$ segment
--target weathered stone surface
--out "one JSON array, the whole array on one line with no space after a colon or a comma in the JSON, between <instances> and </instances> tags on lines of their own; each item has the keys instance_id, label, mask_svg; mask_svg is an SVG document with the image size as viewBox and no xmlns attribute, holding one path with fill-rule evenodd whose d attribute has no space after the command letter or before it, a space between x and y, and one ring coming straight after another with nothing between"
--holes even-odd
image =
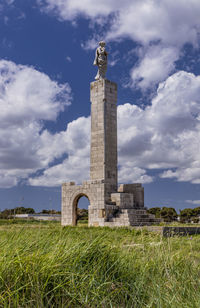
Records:
<instances>
[{"instance_id":1,"label":"weathered stone surface","mask_svg":"<svg viewBox=\"0 0 200 308\"><path fill-rule=\"evenodd\" d=\"M95 180L104 179L105 183L109 183L113 185L113 188L116 192L117 182L117 105L116 107L117 99L117 85L114 83L107 80L99 80L99 81L91 83L91 142L90 169L90 176L91 180Z\"/></svg>"},{"instance_id":2,"label":"weathered stone surface","mask_svg":"<svg viewBox=\"0 0 200 308\"><path fill-rule=\"evenodd\" d=\"M134 194L130 193L112 193L111 196L111 200L113 203L114 201L116 205L121 208L133 208L135 204L134 201Z\"/></svg>"},{"instance_id":3,"label":"weathered stone surface","mask_svg":"<svg viewBox=\"0 0 200 308\"><path fill-rule=\"evenodd\" d=\"M184 236L200 234L200 227L172 227L166 226L165 228L164 226L162 232L164 237L179 236Z\"/></svg>"},{"instance_id":4,"label":"weathered stone surface","mask_svg":"<svg viewBox=\"0 0 200 308\"><path fill-rule=\"evenodd\" d=\"M100 181L96 181L95 183L85 182L81 185L76 185L70 186L65 183L62 186L62 225L76 225L76 221L77 217L76 213L78 201L82 196L86 196L90 201L89 212L89 225L93 225L93 221L98 222L99 225L103 225L104 218L102 214L102 210L106 211L105 210L104 198L105 190L105 184Z\"/></svg>"},{"instance_id":5,"label":"weathered stone surface","mask_svg":"<svg viewBox=\"0 0 200 308\"><path fill-rule=\"evenodd\" d=\"M136 226L149 225L160 222L152 215L148 215L144 206L144 189L140 183L132 184L122 184L117 188L117 99L117 85L109 80L103 79L91 83L91 136L90 167L90 181L84 181L82 185L76 185L72 182L62 184L62 225L76 225L77 207L78 201L82 196L86 196L90 200L89 213L89 226Z\"/></svg>"}]
</instances>

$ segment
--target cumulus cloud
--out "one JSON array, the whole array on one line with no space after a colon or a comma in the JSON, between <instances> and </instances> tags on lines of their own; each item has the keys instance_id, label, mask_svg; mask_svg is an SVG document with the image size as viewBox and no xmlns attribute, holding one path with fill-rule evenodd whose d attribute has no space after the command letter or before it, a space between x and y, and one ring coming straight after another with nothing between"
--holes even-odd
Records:
<instances>
[{"instance_id":1,"label":"cumulus cloud","mask_svg":"<svg viewBox=\"0 0 200 308\"><path fill-rule=\"evenodd\" d=\"M81 117L69 123L65 130L53 134L44 127L44 120L55 121L58 115L70 102L70 88L68 84L59 84L40 72L31 67L17 65L12 62L1 60L0 65L0 104L1 108L0 119L0 187L10 187L16 185L20 180L29 178L29 185L35 185L52 186L59 185L63 182L73 180L80 183L89 177L90 118ZM164 169L160 176L164 178L173 178L179 181L187 181L193 183L200 183L200 161L199 157L200 143L200 77L181 71L172 75L164 82L160 83L151 105L147 106L143 109L135 105L127 104L118 106L118 136L119 168L119 182L137 182L148 183L154 180L149 170Z\"/></svg>"},{"instance_id":2,"label":"cumulus cloud","mask_svg":"<svg viewBox=\"0 0 200 308\"><path fill-rule=\"evenodd\" d=\"M166 79L173 71L175 67L175 62L180 56L180 52L185 43L189 43L196 47L198 46L199 33L200 29L200 2L196 0L187 1L183 0L170 0L166 1L148 0L115 0L102 0L98 2L98 6L93 0L44 0L46 1L37 0L40 6L45 12L56 14L60 20L69 20L73 22L80 16L91 20L94 26L94 36L85 44L81 44L85 47L92 48L96 47L97 38L100 31L98 26L95 34L96 24L104 26L107 22L107 32L103 31L106 41L118 41L128 38L141 45L142 52L138 54L139 58L139 62L130 72L130 76L133 82L129 84L140 86L141 89L144 89Z\"/></svg>"},{"instance_id":3,"label":"cumulus cloud","mask_svg":"<svg viewBox=\"0 0 200 308\"><path fill-rule=\"evenodd\" d=\"M200 162L198 155L200 147L199 137L200 133L200 101L199 97L200 91L200 77L197 77L192 74L181 71L171 76L159 86L156 97L152 101L152 105L147 107L143 110L136 106L128 104L119 106L119 127L121 127L119 134L119 161L121 166L128 160L134 161L136 166L146 169L168 169L161 174L161 177L173 177L180 181L188 181L194 183L199 183L200 178L200 174L199 170Z\"/></svg>"},{"instance_id":4,"label":"cumulus cloud","mask_svg":"<svg viewBox=\"0 0 200 308\"><path fill-rule=\"evenodd\" d=\"M51 160L64 154L62 148L59 150L52 147L48 150L44 151L46 144L46 138L47 132L43 129L45 120L55 121L58 115L64 108L70 104L70 88L68 84L59 84L51 79L46 75L36 70L32 67L17 65L10 61L0 60L0 105L1 109L0 118L0 183L1 187L7 187L15 185L18 181L39 169L47 167ZM49 133L49 139L54 138Z\"/></svg>"},{"instance_id":5,"label":"cumulus cloud","mask_svg":"<svg viewBox=\"0 0 200 308\"><path fill-rule=\"evenodd\" d=\"M120 183L149 183L153 182L153 177L146 174L146 170L135 166L135 162L130 160L123 163L125 164L121 165L120 165L118 174L119 182Z\"/></svg>"},{"instance_id":6,"label":"cumulus cloud","mask_svg":"<svg viewBox=\"0 0 200 308\"><path fill-rule=\"evenodd\" d=\"M154 180L148 171L153 169L155 170L166 169L160 176L163 177L174 178L179 181L187 181L193 183L200 183L200 161L199 157L200 143L200 76L196 76L190 73L180 71L171 76L164 82L160 84L151 105L143 109L135 105L127 104L118 106L118 137L119 169L119 182L137 182L148 183ZM66 145L66 150L69 155L64 163L47 169L42 176L31 179L30 182L33 185L55 185L59 178L60 182L68 180L75 180L80 183L88 175L89 165L89 152L90 118L80 118L69 125L65 134L67 142ZM56 179L56 172L58 176Z\"/></svg>"},{"instance_id":7,"label":"cumulus cloud","mask_svg":"<svg viewBox=\"0 0 200 308\"><path fill-rule=\"evenodd\" d=\"M98 2L98 6L94 1L90 0L83 0L85 1L77 0L44 0L46 1L37 0L37 1L43 10L47 12L55 12L60 19L65 20L73 20L76 18L80 15L82 15L86 17L96 18L98 16L103 15L107 15L111 13L115 2L114 0L108 1L103 0ZM119 9L119 1L115 1Z\"/></svg>"},{"instance_id":8,"label":"cumulus cloud","mask_svg":"<svg viewBox=\"0 0 200 308\"><path fill-rule=\"evenodd\" d=\"M153 85L157 84L160 80L164 80L175 68L174 62L178 59L179 55L179 50L174 47L164 47L160 45L148 47L146 52L140 56L140 60L138 65L132 69L131 74L132 79L135 84L142 89L146 89Z\"/></svg>"},{"instance_id":9,"label":"cumulus cloud","mask_svg":"<svg viewBox=\"0 0 200 308\"><path fill-rule=\"evenodd\" d=\"M69 156L61 163L51 167L44 171L43 175L33 178L29 179L30 185L37 186L53 186L60 185L64 182L69 181L75 181L80 184L84 180L89 179L89 168L90 138L90 118L81 117L68 124L66 131L55 134L53 138L53 148L52 145L52 138L49 138L47 131L45 136L46 144L40 150L45 153L51 148L52 154L55 149L62 147L63 151Z\"/></svg>"},{"instance_id":10,"label":"cumulus cloud","mask_svg":"<svg viewBox=\"0 0 200 308\"><path fill-rule=\"evenodd\" d=\"M70 156L62 162L62 163L46 169L42 175L38 177L33 177L28 180L29 184L33 186L50 186L48 187L59 186L65 182L69 182L73 181L79 184L88 179L89 179L89 154L85 157L81 157L78 155L73 155L75 156Z\"/></svg>"}]
</instances>

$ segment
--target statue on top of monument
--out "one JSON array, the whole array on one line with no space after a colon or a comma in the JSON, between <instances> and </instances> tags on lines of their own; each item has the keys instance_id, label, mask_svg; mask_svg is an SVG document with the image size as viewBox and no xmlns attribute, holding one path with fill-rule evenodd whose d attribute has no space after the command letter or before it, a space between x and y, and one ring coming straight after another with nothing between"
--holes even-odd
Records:
<instances>
[{"instance_id":1,"label":"statue on top of monument","mask_svg":"<svg viewBox=\"0 0 200 308\"><path fill-rule=\"evenodd\" d=\"M105 79L105 77L107 69L107 62L108 54L105 48L106 43L104 41L100 41L99 43L99 47L96 50L95 59L93 64L98 66L98 70L97 74L95 78L95 80L98 80Z\"/></svg>"}]
</instances>

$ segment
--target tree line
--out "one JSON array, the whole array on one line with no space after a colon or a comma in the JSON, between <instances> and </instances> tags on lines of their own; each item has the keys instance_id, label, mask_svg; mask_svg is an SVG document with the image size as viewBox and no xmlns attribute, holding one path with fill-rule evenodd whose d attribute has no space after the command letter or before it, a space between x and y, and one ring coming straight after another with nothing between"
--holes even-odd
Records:
<instances>
[{"instance_id":1,"label":"tree line","mask_svg":"<svg viewBox=\"0 0 200 308\"><path fill-rule=\"evenodd\" d=\"M156 218L160 218L162 219L166 222L170 222L177 221L179 216L180 219L178 220L182 223L185 223L189 222L198 223L199 221L200 211L200 207L197 207L193 209L189 208L186 208L182 210L180 210L180 214L178 216L178 214L174 208L170 207L155 207L148 209L148 213L155 215Z\"/></svg>"},{"instance_id":2,"label":"tree line","mask_svg":"<svg viewBox=\"0 0 200 308\"><path fill-rule=\"evenodd\" d=\"M189 208L184 208L186 209L181 210L179 215L173 207L153 207L147 210L147 212L151 214L155 215L156 218L161 218L165 222L170 222L177 221L179 216L179 221L183 223L191 222L196 223L200 222L199 221L200 213L200 207L197 207L193 209ZM35 210L32 208L18 207L16 207L12 209L6 209L0 212L0 219L5 219L12 218L14 215L19 214L36 214ZM77 209L77 219L83 220L87 220L88 218L88 210L86 209ZM52 209L50 210L43 209L42 211L37 214L61 214L61 212Z\"/></svg>"},{"instance_id":3,"label":"tree line","mask_svg":"<svg viewBox=\"0 0 200 308\"><path fill-rule=\"evenodd\" d=\"M61 211L57 211L52 209L50 210L43 209L41 212L37 213L35 211L33 208L20 207L16 207L12 209L6 209L0 212L0 219L7 219L12 218L17 214L61 214ZM86 209L79 209L78 207L77 212L77 220L88 220L88 210Z\"/></svg>"},{"instance_id":4,"label":"tree line","mask_svg":"<svg viewBox=\"0 0 200 308\"><path fill-rule=\"evenodd\" d=\"M0 219L8 219L12 217L17 214L62 214L61 213L60 211L52 210L45 210L45 209L38 213L36 213L34 209L32 208L20 207L16 207L12 209L6 209L0 212Z\"/></svg>"}]
</instances>

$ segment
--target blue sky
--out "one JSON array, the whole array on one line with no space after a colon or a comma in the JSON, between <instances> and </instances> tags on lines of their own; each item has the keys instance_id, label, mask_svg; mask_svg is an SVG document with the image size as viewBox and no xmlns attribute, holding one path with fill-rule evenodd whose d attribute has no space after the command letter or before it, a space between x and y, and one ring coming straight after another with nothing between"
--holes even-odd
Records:
<instances>
[{"instance_id":1,"label":"blue sky","mask_svg":"<svg viewBox=\"0 0 200 308\"><path fill-rule=\"evenodd\" d=\"M77 184L89 178L90 112L89 86L96 74L96 69L93 65L94 55L99 40L106 39L109 55L109 63L107 78L118 83L118 139L119 183L141 182L145 186L145 206L173 206L178 210L185 207L195 207L200 205L200 48L200 2L196 0L159 1L155 0L98 0L1 0L0 5L0 201L0 210L21 205L34 208L38 211L44 208L60 209L60 187L62 182L74 180Z\"/></svg>"}]
</instances>

